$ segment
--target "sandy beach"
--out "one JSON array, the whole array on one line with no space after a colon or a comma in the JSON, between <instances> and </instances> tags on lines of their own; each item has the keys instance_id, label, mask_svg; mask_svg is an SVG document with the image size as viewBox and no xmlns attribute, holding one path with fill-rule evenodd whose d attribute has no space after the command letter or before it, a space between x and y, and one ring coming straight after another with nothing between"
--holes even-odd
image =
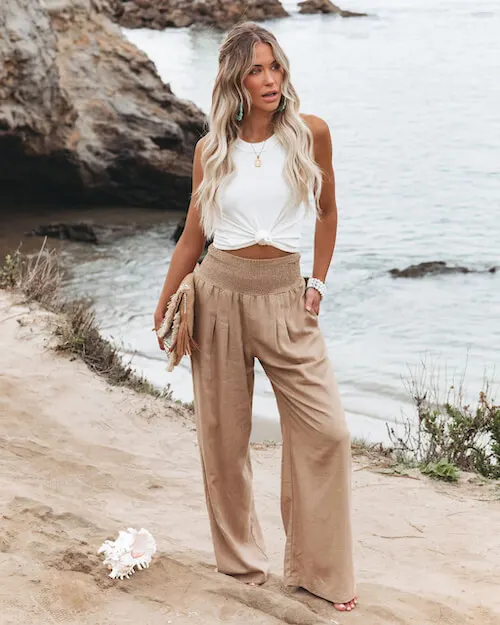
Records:
<instances>
[{"instance_id":1,"label":"sandy beach","mask_svg":"<svg viewBox=\"0 0 500 625\"><path fill-rule=\"evenodd\" d=\"M336 622L345 625L498 625L500 621L500 538L500 489L473 476L464 476L458 485L438 484L413 471L401 474L384 470L382 465L363 455L354 457L354 520L359 606L352 614L339 614L327 603L304 592L282 587L281 575L284 538L279 509L280 447L253 448L256 499L274 575L264 587L252 588L216 572L205 507L198 451L191 415L181 407L122 388L111 387L79 361L54 352L56 316L32 306L19 305L12 294L0 291L0 514L0 620L2 624L47 625L58 623L85 625L171 624L283 624L312 625ZM120 528L145 526L157 539L158 551L150 568L122 581L111 581L96 552L103 540L116 537Z\"/></svg>"}]
</instances>

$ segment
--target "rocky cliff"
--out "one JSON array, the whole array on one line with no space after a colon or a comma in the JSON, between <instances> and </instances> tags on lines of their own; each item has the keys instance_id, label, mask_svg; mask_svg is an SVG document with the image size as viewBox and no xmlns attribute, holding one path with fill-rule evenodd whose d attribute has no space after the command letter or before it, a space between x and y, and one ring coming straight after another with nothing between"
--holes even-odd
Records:
<instances>
[{"instance_id":1,"label":"rocky cliff","mask_svg":"<svg viewBox=\"0 0 500 625\"><path fill-rule=\"evenodd\" d=\"M156 29L163 29L169 27L186 27L196 23L223 29L227 29L241 20L248 20L257 21L274 18L287 17L287 13L279 0L121 0L119 7L115 7L114 17L121 25L131 28L146 27Z\"/></svg>"},{"instance_id":2,"label":"rocky cliff","mask_svg":"<svg viewBox=\"0 0 500 625\"><path fill-rule=\"evenodd\" d=\"M56 202L117 203L186 209L190 191L191 165L194 146L203 131L205 116L194 104L176 98L168 85L163 84L150 60L122 36L118 26L111 21L109 14L118 15L122 9L120 0L2 0L0 8L0 199Z\"/></svg>"}]
</instances>

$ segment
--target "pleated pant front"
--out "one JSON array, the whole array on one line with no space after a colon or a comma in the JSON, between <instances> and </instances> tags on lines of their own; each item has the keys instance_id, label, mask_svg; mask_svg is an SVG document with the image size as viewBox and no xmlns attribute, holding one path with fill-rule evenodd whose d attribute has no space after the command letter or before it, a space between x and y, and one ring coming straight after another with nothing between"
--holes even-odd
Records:
<instances>
[{"instance_id":1,"label":"pleated pant front","mask_svg":"<svg viewBox=\"0 0 500 625\"><path fill-rule=\"evenodd\" d=\"M218 250L211 246L205 259L195 272L195 338L199 346L192 359L196 420L210 526L218 570L247 582L264 583L269 570L261 528L255 512L249 444L251 429L255 358L259 360L273 387L279 409L282 433L281 511L286 537L284 572L286 585L304 588L325 599L338 603L350 600L355 596L350 510L351 457L349 436L335 378L316 316L304 309L305 283L300 273L300 254L292 254L272 260L248 260Z\"/></svg>"}]
</instances>

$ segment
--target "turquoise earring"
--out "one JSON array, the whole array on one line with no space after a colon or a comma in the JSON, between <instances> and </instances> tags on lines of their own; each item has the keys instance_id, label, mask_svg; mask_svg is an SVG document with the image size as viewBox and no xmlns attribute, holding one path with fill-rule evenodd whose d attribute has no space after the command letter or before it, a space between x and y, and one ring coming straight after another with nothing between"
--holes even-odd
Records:
<instances>
[{"instance_id":1,"label":"turquoise earring","mask_svg":"<svg viewBox=\"0 0 500 625\"><path fill-rule=\"evenodd\" d=\"M240 101L239 109L237 114L236 117L236 121L241 122L243 118L244 111L243 107L243 103Z\"/></svg>"},{"instance_id":2,"label":"turquoise earring","mask_svg":"<svg viewBox=\"0 0 500 625\"><path fill-rule=\"evenodd\" d=\"M278 109L278 112L283 112L285 110L287 101L285 97L283 95L283 101L281 105Z\"/></svg>"}]
</instances>

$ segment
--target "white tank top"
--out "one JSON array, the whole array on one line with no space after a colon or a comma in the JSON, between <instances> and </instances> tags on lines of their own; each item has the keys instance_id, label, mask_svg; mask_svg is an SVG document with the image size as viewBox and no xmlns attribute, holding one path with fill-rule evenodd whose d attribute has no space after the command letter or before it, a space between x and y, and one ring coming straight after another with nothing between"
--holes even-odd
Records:
<instances>
[{"instance_id":1,"label":"white tank top","mask_svg":"<svg viewBox=\"0 0 500 625\"><path fill-rule=\"evenodd\" d=\"M285 150L274 135L265 142L251 144L240 139L236 140L232 153L236 170L217 192L216 200L221 210L221 216L215 224L213 246L222 250L233 250L256 244L273 246L287 252L295 252L299 248L302 226L306 207L302 204L295 208L290 206L290 188L284 177ZM261 167L255 167L256 154L260 154Z\"/></svg>"}]
</instances>

